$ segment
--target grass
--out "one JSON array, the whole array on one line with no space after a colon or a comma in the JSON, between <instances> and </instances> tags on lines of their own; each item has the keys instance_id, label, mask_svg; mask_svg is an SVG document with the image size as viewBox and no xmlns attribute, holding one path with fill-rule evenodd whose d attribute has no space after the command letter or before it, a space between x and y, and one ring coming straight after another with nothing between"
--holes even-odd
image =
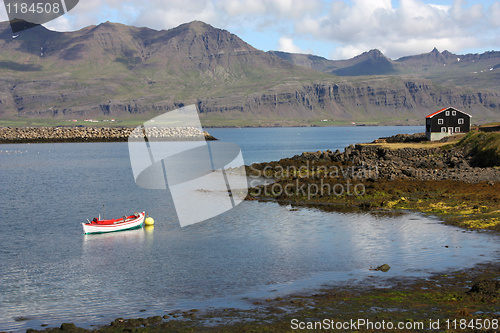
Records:
<instances>
[{"instance_id":1,"label":"grass","mask_svg":"<svg viewBox=\"0 0 500 333\"><path fill-rule=\"evenodd\" d=\"M270 117L260 118L240 117L236 115L232 118L228 113L223 116L218 116L201 114L200 119L202 126L207 127L267 127L282 126L286 127L291 126L315 126L319 127L338 126L354 126L350 121L332 121L324 122L319 119L311 119L289 118L286 119ZM81 118L76 122L72 122L71 119L53 118L31 118L23 117L0 119L0 127L13 127L72 126L79 125L100 127L98 126L128 126L135 127L156 116L154 113L147 116L137 116L128 118L112 117L114 116L104 117L106 116L88 117L100 121L97 123L84 122ZM362 124L377 126L381 123L368 121ZM102 122L104 119L108 120L115 119L115 122Z\"/></svg>"},{"instance_id":2,"label":"grass","mask_svg":"<svg viewBox=\"0 0 500 333\"><path fill-rule=\"evenodd\" d=\"M476 155L478 160L482 160L484 162L482 166L500 166L500 132L490 132L472 131L464 135L459 135L449 141L444 142L438 141L406 142L408 143L389 143L385 142L375 143L364 143L359 145L366 146L371 146L390 149L394 150L406 148L450 148L454 146L461 147L468 149L470 154ZM494 126L497 124L487 124L486 126Z\"/></svg>"},{"instance_id":3,"label":"grass","mask_svg":"<svg viewBox=\"0 0 500 333\"><path fill-rule=\"evenodd\" d=\"M494 122L485 124L479 126L479 128L486 127L491 127L500 126L500 122Z\"/></svg>"},{"instance_id":4,"label":"grass","mask_svg":"<svg viewBox=\"0 0 500 333\"><path fill-rule=\"evenodd\" d=\"M102 121L105 120L110 120L114 118L95 117L94 119L100 121L97 123L87 122L80 120L74 122L69 119L55 119L51 118L47 119L25 118L11 119L0 119L0 127L44 127L67 126L71 126L82 125L88 127L134 127L138 126L150 118L142 118L118 119L113 122L109 121Z\"/></svg>"},{"instance_id":5,"label":"grass","mask_svg":"<svg viewBox=\"0 0 500 333\"><path fill-rule=\"evenodd\" d=\"M133 127L138 126L153 117L154 115L149 117L119 118L99 116L91 119L99 120L99 123L84 122L81 118L76 122L71 121L71 119L49 118L41 119L34 118L0 119L0 127L31 127L74 126L79 125L99 127L102 126L128 126ZM202 115L200 119L202 126L207 127L257 127L262 126L266 127L271 126L352 126L350 122L329 122L327 123L314 120L292 119L283 119L275 118L265 119L233 118L218 116L212 116L206 117ZM115 122L103 122L104 119L108 120L115 119Z\"/></svg>"},{"instance_id":6,"label":"grass","mask_svg":"<svg viewBox=\"0 0 500 333\"><path fill-rule=\"evenodd\" d=\"M457 146L463 147L469 151L469 154L473 155L475 163L479 166L500 166L500 132L491 132L471 131L464 138L457 143Z\"/></svg>"},{"instance_id":7,"label":"grass","mask_svg":"<svg viewBox=\"0 0 500 333\"><path fill-rule=\"evenodd\" d=\"M385 142L381 143L372 143L360 144L366 146L371 146L389 149L395 150L399 149L410 148L418 149L423 148L423 149L428 148L440 148L453 145L459 142L459 138L449 142L429 141L416 142L398 143L389 143Z\"/></svg>"},{"instance_id":8,"label":"grass","mask_svg":"<svg viewBox=\"0 0 500 333\"><path fill-rule=\"evenodd\" d=\"M200 117L202 126L207 127L257 127L262 126L266 127L271 126L352 126L351 121L337 121L323 122L315 119L309 120L289 118L290 119L271 118L257 119L222 116L204 116L203 113ZM98 123L85 122L80 119L76 122L71 121L71 119L51 118L18 118L0 119L0 127L14 127L71 126L80 125L100 127L101 126L127 126L136 127L156 115L152 115L149 117L119 118L111 117L105 117L101 116L90 118L101 121ZM101 122L106 119L107 120L115 119L115 122Z\"/></svg>"}]
</instances>

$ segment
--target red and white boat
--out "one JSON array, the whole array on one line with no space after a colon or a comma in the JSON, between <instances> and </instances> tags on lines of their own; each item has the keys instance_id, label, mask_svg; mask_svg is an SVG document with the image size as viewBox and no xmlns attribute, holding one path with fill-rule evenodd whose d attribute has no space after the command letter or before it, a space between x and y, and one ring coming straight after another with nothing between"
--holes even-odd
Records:
<instances>
[{"instance_id":1,"label":"red and white boat","mask_svg":"<svg viewBox=\"0 0 500 333\"><path fill-rule=\"evenodd\" d=\"M145 216L145 212L137 212L133 214L135 215L126 216L117 219L103 220L95 218L87 223L82 223L84 234L104 233L111 232L140 228L144 222Z\"/></svg>"}]
</instances>

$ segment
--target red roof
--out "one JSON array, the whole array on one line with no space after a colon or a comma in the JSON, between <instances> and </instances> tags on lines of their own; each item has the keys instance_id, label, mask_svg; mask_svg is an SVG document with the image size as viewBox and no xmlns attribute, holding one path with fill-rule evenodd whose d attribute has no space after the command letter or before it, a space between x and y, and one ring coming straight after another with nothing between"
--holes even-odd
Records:
<instances>
[{"instance_id":1,"label":"red roof","mask_svg":"<svg viewBox=\"0 0 500 333\"><path fill-rule=\"evenodd\" d=\"M426 116L426 118L430 118L439 113L449 108L444 108L440 110Z\"/></svg>"},{"instance_id":2,"label":"red roof","mask_svg":"<svg viewBox=\"0 0 500 333\"><path fill-rule=\"evenodd\" d=\"M436 115L446 110L452 109L453 110L461 112L469 116L469 117L473 117L472 116L462 111L452 107L447 107L426 116L426 118L431 118Z\"/></svg>"}]
</instances>

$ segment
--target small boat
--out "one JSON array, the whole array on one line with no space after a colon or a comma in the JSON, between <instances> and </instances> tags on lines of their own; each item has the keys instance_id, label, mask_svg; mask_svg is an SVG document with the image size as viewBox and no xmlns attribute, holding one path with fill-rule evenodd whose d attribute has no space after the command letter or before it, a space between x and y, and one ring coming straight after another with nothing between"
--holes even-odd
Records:
<instances>
[{"instance_id":1,"label":"small boat","mask_svg":"<svg viewBox=\"0 0 500 333\"><path fill-rule=\"evenodd\" d=\"M145 212L140 213L136 212L134 215L126 216L117 219L103 220L99 218L95 218L87 223L82 223L84 234L88 234L103 233L119 231L140 228L144 222L145 216Z\"/></svg>"}]
</instances>

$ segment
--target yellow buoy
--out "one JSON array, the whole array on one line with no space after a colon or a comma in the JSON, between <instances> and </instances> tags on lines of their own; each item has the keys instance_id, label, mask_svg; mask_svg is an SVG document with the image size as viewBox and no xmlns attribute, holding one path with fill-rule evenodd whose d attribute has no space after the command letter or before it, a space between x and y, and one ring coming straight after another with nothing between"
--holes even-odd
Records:
<instances>
[{"instance_id":1,"label":"yellow buoy","mask_svg":"<svg viewBox=\"0 0 500 333\"><path fill-rule=\"evenodd\" d=\"M154 225L154 219L151 217L147 217L145 220L145 224L146 226L150 226Z\"/></svg>"}]
</instances>

